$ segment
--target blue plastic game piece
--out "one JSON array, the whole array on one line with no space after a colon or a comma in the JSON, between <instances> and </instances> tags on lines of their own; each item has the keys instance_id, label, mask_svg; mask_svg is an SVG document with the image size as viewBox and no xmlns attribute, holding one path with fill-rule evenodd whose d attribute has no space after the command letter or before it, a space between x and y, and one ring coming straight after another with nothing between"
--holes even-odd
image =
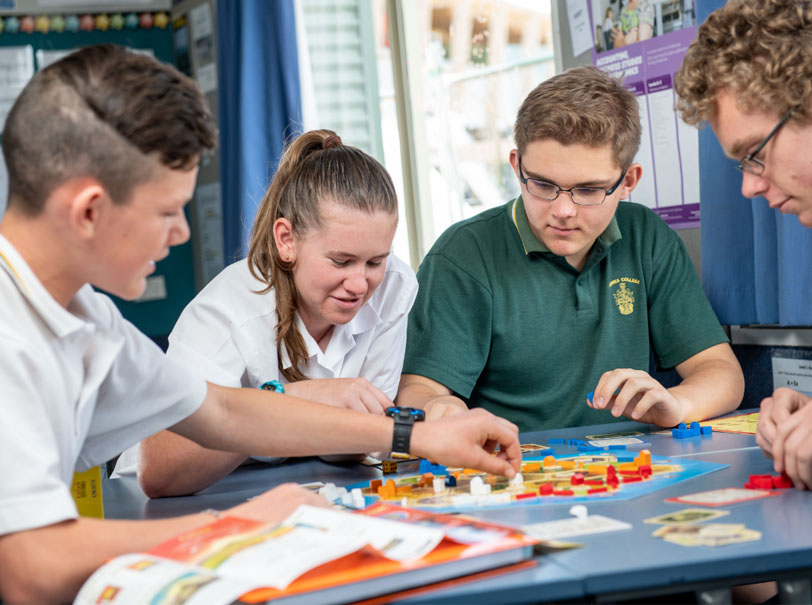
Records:
<instances>
[{"instance_id":1,"label":"blue plastic game piece","mask_svg":"<svg viewBox=\"0 0 812 605\"><path fill-rule=\"evenodd\" d=\"M701 435L704 436L711 436L712 434L712 426L701 426Z\"/></svg>"},{"instance_id":2,"label":"blue plastic game piece","mask_svg":"<svg viewBox=\"0 0 812 605\"><path fill-rule=\"evenodd\" d=\"M610 451L615 450L626 450L628 446L624 445L609 445L608 448Z\"/></svg>"},{"instance_id":3,"label":"blue plastic game piece","mask_svg":"<svg viewBox=\"0 0 812 605\"><path fill-rule=\"evenodd\" d=\"M586 396L590 403L594 402L593 401L594 391L593 392L589 392Z\"/></svg>"},{"instance_id":4,"label":"blue plastic game piece","mask_svg":"<svg viewBox=\"0 0 812 605\"><path fill-rule=\"evenodd\" d=\"M448 475L446 478L445 482L445 486L448 487L455 487L457 486L457 482L456 478L452 475Z\"/></svg>"},{"instance_id":5,"label":"blue plastic game piece","mask_svg":"<svg viewBox=\"0 0 812 605\"><path fill-rule=\"evenodd\" d=\"M672 437L676 439L683 439L701 435L700 424L695 421L691 423L690 427L686 427L686 423L680 423L677 428L672 429Z\"/></svg>"},{"instance_id":6,"label":"blue plastic game piece","mask_svg":"<svg viewBox=\"0 0 812 605\"><path fill-rule=\"evenodd\" d=\"M419 465L419 473L423 474L431 472L432 468L432 464L429 460L421 459Z\"/></svg>"},{"instance_id":7,"label":"blue plastic game piece","mask_svg":"<svg viewBox=\"0 0 812 605\"><path fill-rule=\"evenodd\" d=\"M562 438L552 438L548 439L548 444L564 444L566 443L566 439Z\"/></svg>"}]
</instances>

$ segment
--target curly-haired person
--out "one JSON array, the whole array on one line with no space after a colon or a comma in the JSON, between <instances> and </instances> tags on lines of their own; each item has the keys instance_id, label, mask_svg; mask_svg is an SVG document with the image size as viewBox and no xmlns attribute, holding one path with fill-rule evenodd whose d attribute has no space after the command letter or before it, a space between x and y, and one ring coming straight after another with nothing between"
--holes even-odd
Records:
<instances>
[{"instance_id":1,"label":"curly-haired person","mask_svg":"<svg viewBox=\"0 0 812 605\"><path fill-rule=\"evenodd\" d=\"M812 2L800 0L732 0L708 17L688 51L676 81L679 108L685 121L692 124L709 123L727 156L736 161L742 174L742 193L746 198L764 197L769 206L785 214L794 214L805 227L812 227L812 157L807 150L812 136ZM762 402L756 439L766 454L773 458L776 471L785 471L800 490L812 488L812 398L784 387Z\"/></svg>"}]
</instances>

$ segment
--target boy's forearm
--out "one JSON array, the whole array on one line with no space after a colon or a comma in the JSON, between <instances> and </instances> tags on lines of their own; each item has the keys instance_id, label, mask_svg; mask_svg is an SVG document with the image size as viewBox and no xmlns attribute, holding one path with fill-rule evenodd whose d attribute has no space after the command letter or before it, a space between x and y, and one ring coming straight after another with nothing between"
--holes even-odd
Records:
<instances>
[{"instance_id":1,"label":"boy's forearm","mask_svg":"<svg viewBox=\"0 0 812 605\"><path fill-rule=\"evenodd\" d=\"M0 599L8 603L59 602L71 602L86 579L108 559L125 553L145 551L178 534L213 521L211 515L197 514L170 519L150 521L99 520L82 518L6 535L0 537Z\"/></svg>"},{"instance_id":2,"label":"boy's forearm","mask_svg":"<svg viewBox=\"0 0 812 605\"><path fill-rule=\"evenodd\" d=\"M186 438L168 431L163 431L146 439L140 445L138 475L139 484L146 495L151 498L186 495L191 494L205 488L231 472L245 460L245 454L207 449Z\"/></svg>"},{"instance_id":3,"label":"boy's forearm","mask_svg":"<svg viewBox=\"0 0 812 605\"><path fill-rule=\"evenodd\" d=\"M723 359L713 359L705 362L689 375L678 385L669 389L673 395L683 402L684 422L704 420L726 414L736 409L741 402L744 390L744 383L742 374L738 363Z\"/></svg>"},{"instance_id":4,"label":"boy's forearm","mask_svg":"<svg viewBox=\"0 0 812 605\"><path fill-rule=\"evenodd\" d=\"M269 456L303 456L319 454L345 454L363 451L388 451L391 446L393 422L391 418L333 407L281 394L253 389L233 389L210 384L206 401L196 413L173 427L173 431L192 439L207 448Z\"/></svg>"}]
</instances>

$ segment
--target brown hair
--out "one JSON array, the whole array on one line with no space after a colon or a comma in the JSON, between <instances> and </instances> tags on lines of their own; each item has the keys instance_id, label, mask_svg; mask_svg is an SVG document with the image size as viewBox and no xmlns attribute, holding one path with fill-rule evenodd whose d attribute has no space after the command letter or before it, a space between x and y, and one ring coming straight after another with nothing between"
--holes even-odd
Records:
<instances>
[{"instance_id":1,"label":"brown hair","mask_svg":"<svg viewBox=\"0 0 812 605\"><path fill-rule=\"evenodd\" d=\"M514 128L515 143L521 156L529 144L537 140L551 139L564 145L581 144L592 147L611 146L613 158L618 167L625 169L631 164L639 146L641 134L638 103L633 93L625 89L620 83L596 67L577 67L553 77L539 84L524 100L518 112Z\"/></svg>"},{"instance_id":2,"label":"brown hair","mask_svg":"<svg viewBox=\"0 0 812 605\"><path fill-rule=\"evenodd\" d=\"M196 164L204 150L214 148L217 136L216 127L202 93L196 83L169 65L119 46L107 44L88 47L73 53L37 73L26 86L8 114L2 137L2 147L9 178L9 205L29 216L35 216L41 212L47 198L55 188L71 178L89 176L98 180L116 204L127 204L135 186L150 178L156 156L162 164L173 169L190 169Z\"/></svg>"},{"instance_id":3,"label":"brown hair","mask_svg":"<svg viewBox=\"0 0 812 605\"><path fill-rule=\"evenodd\" d=\"M323 226L319 203L327 200L352 209L371 213L380 211L397 215L397 198L390 176L380 163L359 149L343 144L337 134L329 130L314 130L301 135L288 146L281 157L277 171L259 206L253 227L248 257L249 269L253 276L268 285L261 294L273 288L276 301L278 366L283 376L290 382L306 379L301 369L309 358L305 343L296 325L295 314L298 304L298 297L293 278L293 263L283 260L277 248L272 229L277 219L286 218L292 225L295 236L301 238L310 231ZM283 342L291 364L290 368L283 368L282 347Z\"/></svg>"},{"instance_id":4,"label":"brown hair","mask_svg":"<svg viewBox=\"0 0 812 605\"><path fill-rule=\"evenodd\" d=\"M746 112L759 111L782 114L793 108L792 118L803 124L810 122L810 101L812 97L812 2L799 0L732 0L712 13L698 29L697 36L690 46L675 80L675 86L678 96L677 107L686 123L693 124L708 121L715 116L717 95L726 88L737 97L739 107Z\"/></svg>"}]
</instances>

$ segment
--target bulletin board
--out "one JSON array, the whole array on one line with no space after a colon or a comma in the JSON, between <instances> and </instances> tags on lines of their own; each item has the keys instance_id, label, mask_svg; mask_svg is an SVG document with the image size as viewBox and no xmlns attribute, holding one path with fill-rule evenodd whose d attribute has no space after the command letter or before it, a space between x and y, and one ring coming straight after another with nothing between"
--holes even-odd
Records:
<instances>
[{"instance_id":1,"label":"bulletin board","mask_svg":"<svg viewBox=\"0 0 812 605\"><path fill-rule=\"evenodd\" d=\"M114 43L148 51L161 61L175 63L171 21L168 12L117 12L70 14L4 14L0 10L0 49L11 47L32 49L36 69L59 55L56 51L68 51L84 46L102 43ZM143 301L131 302L112 297L124 316L148 336L162 338L169 334L180 313L196 293L193 250L191 242L173 247L170 255L157 264L156 270L148 284L148 291Z\"/></svg>"}]
</instances>

